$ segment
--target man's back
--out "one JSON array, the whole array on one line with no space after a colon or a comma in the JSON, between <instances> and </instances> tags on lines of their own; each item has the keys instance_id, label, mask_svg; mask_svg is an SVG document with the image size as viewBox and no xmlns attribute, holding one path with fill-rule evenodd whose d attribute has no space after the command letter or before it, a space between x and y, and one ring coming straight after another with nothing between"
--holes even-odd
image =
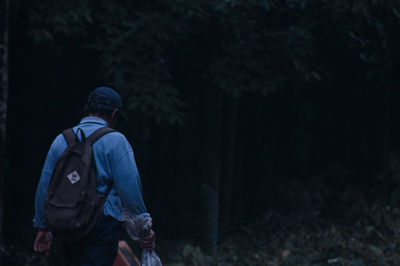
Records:
<instances>
[{"instance_id":1,"label":"man's back","mask_svg":"<svg viewBox=\"0 0 400 266\"><path fill-rule=\"evenodd\" d=\"M97 189L102 195L106 191L108 184L113 183L113 187L105 203L104 210L104 215L109 215L120 221L122 220L122 203L130 212L138 214L147 212L142 197L141 184L134 157L132 148L123 134L116 132L112 132L102 137L93 144L93 152L97 173ZM66 150L68 145L63 135L59 134L56 138L51 146L42 172L41 183L38 188L36 203L36 215L34 219L35 226L41 228L45 228L43 199L47 198L47 192L50 180L56 163L58 159ZM80 128L85 134L88 137L99 128L108 126L107 122L98 117L87 117L81 120L81 123L73 128L75 133ZM79 139L81 134L78 134Z\"/></svg>"}]
</instances>

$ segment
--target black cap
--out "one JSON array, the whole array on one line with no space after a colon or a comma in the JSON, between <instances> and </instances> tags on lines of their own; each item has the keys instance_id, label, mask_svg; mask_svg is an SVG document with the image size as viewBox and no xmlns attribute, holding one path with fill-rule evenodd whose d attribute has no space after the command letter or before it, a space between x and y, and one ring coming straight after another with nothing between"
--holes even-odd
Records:
<instances>
[{"instance_id":1,"label":"black cap","mask_svg":"<svg viewBox=\"0 0 400 266\"><path fill-rule=\"evenodd\" d=\"M115 109L119 109L119 111L122 107L122 101L120 95L114 90L108 87L98 87L90 93L88 100L84 108L86 113L98 112L105 111L111 111Z\"/></svg>"}]
</instances>

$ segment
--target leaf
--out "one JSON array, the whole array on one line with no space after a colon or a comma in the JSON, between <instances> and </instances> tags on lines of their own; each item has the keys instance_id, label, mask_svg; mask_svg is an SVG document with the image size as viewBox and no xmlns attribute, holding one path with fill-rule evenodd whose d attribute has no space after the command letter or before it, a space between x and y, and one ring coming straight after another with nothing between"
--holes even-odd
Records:
<instances>
[{"instance_id":1,"label":"leaf","mask_svg":"<svg viewBox=\"0 0 400 266\"><path fill-rule=\"evenodd\" d=\"M396 17L400 19L400 12L395 8L393 8L393 13L394 13Z\"/></svg>"},{"instance_id":2,"label":"leaf","mask_svg":"<svg viewBox=\"0 0 400 266\"><path fill-rule=\"evenodd\" d=\"M352 265L355 266L365 266L365 264L359 259L353 259L352 261Z\"/></svg>"},{"instance_id":3,"label":"leaf","mask_svg":"<svg viewBox=\"0 0 400 266\"><path fill-rule=\"evenodd\" d=\"M91 24L93 23L92 17L91 17L89 13L85 13L84 18L85 16L86 21Z\"/></svg>"},{"instance_id":4,"label":"leaf","mask_svg":"<svg viewBox=\"0 0 400 266\"><path fill-rule=\"evenodd\" d=\"M264 9L267 11L271 10L270 9L270 5L268 1L269 0L264 0L263 3Z\"/></svg>"},{"instance_id":5,"label":"leaf","mask_svg":"<svg viewBox=\"0 0 400 266\"><path fill-rule=\"evenodd\" d=\"M368 61L366 55L364 53L360 53L360 57L363 61L367 62Z\"/></svg>"},{"instance_id":6,"label":"leaf","mask_svg":"<svg viewBox=\"0 0 400 266\"><path fill-rule=\"evenodd\" d=\"M334 264L339 263L340 259L341 258L331 258L333 259L328 259L327 262L329 264Z\"/></svg>"},{"instance_id":7,"label":"leaf","mask_svg":"<svg viewBox=\"0 0 400 266\"><path fill-rule=\"evenodd\" d=\"M379 248L377 246L371 245L369 246L369 250L373 252L374 254L375 255L379 257L383 257L384 255L383 251Z\"/></svg>"},{"instance_id":8,"label":"leaf","mask_svg":"<svg viewBox=\"0 0 400 266\"><path fill-rule=\"evenodd\" d=\"M291 254L291 251L286 249L286 250L283 251L281 255L281 258L284 260L288 258Z\"/></svg>"},{"instance_id":9,"label":"leaf","mask_svg":"<svg viewBox=\"0 0 400 266\"><path fill-rule=\"evenodd\" d=\"M311 72L313 73L311 73L313 77L317 80L321 80L321 78L320 74L314 71Z\"/></svg>"}]
</instances>

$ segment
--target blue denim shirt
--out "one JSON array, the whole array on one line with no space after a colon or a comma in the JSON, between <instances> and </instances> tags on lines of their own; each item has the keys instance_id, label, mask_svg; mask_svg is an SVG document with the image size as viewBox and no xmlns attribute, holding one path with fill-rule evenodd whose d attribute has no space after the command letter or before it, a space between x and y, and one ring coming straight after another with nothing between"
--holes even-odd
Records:
<instances>
[{"instance_id":1,"label":"blue denim shirt","mask_svg":"<svg viewBox=\"0 0 400 266\"><path fill-rule=\"evenodd\" d=\"M97 170L97 190L104 195L108 185L113 180L113 187L108 196L104 206L104 214L109 215L121 221L122 217L123 207L128 211L134 214L139 214L146 213L145 205L143 201L141 184L132 148L124 135L118 132L112 132L105 135L93 144L93 152ZM51 177L56 163L59 157L63 154L67 147L67 143L63 134L59 134L53 142L47 156L42 172L35 199L35 208L34 227L41 228L45 228L45 206ZM78 127L82 129L87 137L96 130L102 127L108 126L107 122L98 117L86 117L81 120L79 125L73 128L76 133Z\"/></svg>"}]
</instances>

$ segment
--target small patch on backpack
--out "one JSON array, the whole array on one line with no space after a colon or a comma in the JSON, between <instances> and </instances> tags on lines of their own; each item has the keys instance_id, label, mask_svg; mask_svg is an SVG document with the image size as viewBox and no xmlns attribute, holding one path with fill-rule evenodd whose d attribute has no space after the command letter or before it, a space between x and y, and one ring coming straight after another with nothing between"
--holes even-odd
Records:
<instances>
[{"instance_id":1,"label":"small patch on backpack","mask_svg":"<svg viewBox=\"0 0 400 266\"><path fill-rule=\"evenodd\" d=\"M70 184L74 184L80 180L80 177L78 173L76 172L78 171L74 171L68 175L67 176L69 180L72 183Z\"/></svg>"}]
</instances>

